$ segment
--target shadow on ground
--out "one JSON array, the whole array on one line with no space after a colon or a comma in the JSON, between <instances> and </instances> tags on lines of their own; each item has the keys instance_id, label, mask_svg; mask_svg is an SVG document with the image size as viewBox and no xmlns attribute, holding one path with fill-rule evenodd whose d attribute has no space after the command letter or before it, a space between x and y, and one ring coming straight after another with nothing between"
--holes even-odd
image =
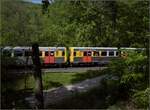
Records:
<instances>
[{"instance_id":1,"label":"shadow on ground","mask_svg":"<svg viewBox=\"0 0 150 110\"><path fill-rule=\"evenodd\" d=\"M88 92L84 93L77 94L73 94L73 96L71 98L63 99L61 102L53 104L50 104L47 108L64 109L83 109L81 108L88 109L92 109L96 108L94 109L98 108L105 109L109 106L108 105L106 102L105 98L107 95L103 90L99 88L96 88ZM65 87L64 89L66 89Z\"/></svg>"}]
</instances>

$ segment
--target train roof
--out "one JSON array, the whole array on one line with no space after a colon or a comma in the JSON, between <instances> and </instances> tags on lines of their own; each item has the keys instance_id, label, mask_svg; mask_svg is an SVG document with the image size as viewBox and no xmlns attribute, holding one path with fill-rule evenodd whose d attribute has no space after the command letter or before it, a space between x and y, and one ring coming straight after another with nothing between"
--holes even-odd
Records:
<instances>
[{"instance_id":1,"label":"train roof","mask_svg":"<svg viewBox=\"0 0 150 110\"><path fill-rule=\"evenodd\" d=\"M65 49L67 47L38 47L41 48L58 48Z\"/></svg>"},{"instance_id":2,"label":"train roof","mask_svg":"<svg viewBox=\"0 0 150 110\"><path fill-rule=\"evenodd\" d=\"M38 47L41 49L45 49L49 48L54 49L65 49L67 47ZM32 47L25 46L23 47L18 46L13 48L14 49L31 49Z\"/></svg>"},{"instance_id":3,"label":"train roof","mask_svg":"<svg viewBox=\"0 0 150 110\"><path fill-rule=\"evenodd\" d=\"M19 47L14 47L13 50L17 51L30 50L33 48L31 47L21 47L17 46Z\"/></svg>"},{"instance_id":4,"label":"train roof","mask_svg":"<svg viewBox=\"0 0 150 110\"><path fill-rule=\"evenodd\" d=\"M116 50L119 48L115 47L70 47L68 48L81 49L101 49L112 50ZM17 46L15 47L7 46L1 49L4 50L12 50L10 49L17 50L25 50L28 49L26 50L31 49L33 48L30 46ZM65 47L39 47L40 50L46 50L53 49L51 50L62 49L63 50L67 48ZM146 48L134 48L126 47L122 47L119 49L126 50L143 50Z\"/></svg>"},{"instance_id":5,"label":"train roof","mask_svg":"<svg viewBox=\"0 0 150 110\"><path fill-rule=\"evenodd\" d=\"M131 50L136 50L141 49L139 50L144 50L146 48L132 48L126 47L122 47L119 49Z\"/></svg>"},{"instance_id":6,"label":"train roof","mask_svg":"<svg viewBox=\"0 0 150 110\"><path fill-rule=\"evenodd\" d=\"M71 47L69 48L80 49L119 49L116 47ZM136 48L124 47L119 48L121 49L134 50L141 49L145 49L143 48Z\"/></svg>"},{"instance_id":7,"label":"train roof","mask_svg":"<svg viewBox=\"0 0 150 110\"><path fill-rule=\"evenodd\" d=\"M3 50L11 50L13 48L10 46L6 46L8 47L4 47Z\"/></svg>"},{"instance_id":8,"label":"train roof","mask_svg":"<svg viewBox=\"0 0 150 110\"><path fill-rule=\"evenodd\" d=\"M116 47L71 47L69 48L80 49L119 49Z\"/></svg>"},{"instance_id":9,"label":"train roof","mask_svg":"<svg viewBox=\"0 0 150 110\"><path fill-rule=\"evenodd\" d=\"M63 50L67 48L65 47L39 47L40 50L47 50L48 52L49 49L54 51L58 49L62 49Z\"/></svg>"}]
</instances>

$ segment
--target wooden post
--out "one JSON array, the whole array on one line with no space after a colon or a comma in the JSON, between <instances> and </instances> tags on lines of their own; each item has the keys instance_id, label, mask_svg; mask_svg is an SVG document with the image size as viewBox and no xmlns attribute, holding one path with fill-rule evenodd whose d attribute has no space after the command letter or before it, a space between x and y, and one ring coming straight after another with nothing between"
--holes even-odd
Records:
<instances>
[{"instance_id":1,"label":"wooden post","mask_svg":"<svg viewBox=\"0 0 150 110\"><path fill-rule=\"evenodd\" d=\"M39 48L38 44L33 44L32 47L32 58L34 67L34 71L35 85L35 92L36 104L36 108L44 108L43 92L42 78L41 71L41 65L39 55Z\"/></svg>"}]
</instances>

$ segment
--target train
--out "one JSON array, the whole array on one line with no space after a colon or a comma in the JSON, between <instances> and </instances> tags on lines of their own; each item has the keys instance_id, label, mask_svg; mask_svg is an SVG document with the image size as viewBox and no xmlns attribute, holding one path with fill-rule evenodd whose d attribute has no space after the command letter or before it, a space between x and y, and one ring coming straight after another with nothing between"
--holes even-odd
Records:
<instances>
[{"instance_id":1,"label":"train","mask_svg":"<svg viewBox=\"0 0 150 110\"><path fill-rule=\"evenodd\" d=\"M117 47L67 47L39 47L39 55L42 66L72 66L79 65L77 66L84 65L98 65L109 64L109 62L113 59L119 58L119 52ZM2 49L2 55L5 56L18 59L17 60L16 63L18 65L33 65L32 60L32 47L19 47L21 46L15 47L11 47L7 46ZM126 50L137 51L145 50L142 48L128 48L122 47L121 49L120 47L121 57L126 58L128 54Z\"/></svg>"}]
</instances>

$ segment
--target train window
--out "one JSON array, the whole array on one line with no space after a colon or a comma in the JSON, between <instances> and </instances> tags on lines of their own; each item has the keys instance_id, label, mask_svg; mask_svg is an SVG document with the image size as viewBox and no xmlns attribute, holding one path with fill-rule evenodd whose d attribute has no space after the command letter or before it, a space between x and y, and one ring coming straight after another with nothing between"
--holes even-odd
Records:
<instances>
[{"instance_id":1,"label":"train window","mask_svg":"<svg viewBox=\"0 0 150 110\"><path fill-rule=\"evenodd\" d=\"M116 52L116 56L118 56L118 52Z\"/></svg>"},{"instance_id":2,"label":"train window","mask_svg":"<svg viewBox=\"0 0 150 110\"><path fill-rule=\"evenodd\" d=\"M76 52L74 52L74 56L76 56Z\"/></svg>"},{"instance_id":3,"label":"train window","mask_svg":"<svg viewBox=\"0 0 150 110\"><path fill-rule=\"evenodd\" d=\"M28 53L28 51L25 51L25 56L29 56Z\"/></svg>"},{"instance_id":4,"label":"train window","mask_svg":"<svg viewBox=\"0 0 150 110\"><path fill-rule=\"evenodd\" d=\"M3 55L9 57L11 56L11 52L9 51L3 51Z\"/></svg>"},{"instance_id":5,"label":"train window","mask_svg":"<svg viewBox=\"0 0 150 110\"><path fill-rule=\"evenodd\" d=\"M94 50L93 56L99 56L99 52L95 51Z\"/></svg>"},{"instance_id":6,"label":"train window","mask_svg":"<svg viewBox=\"0 0 150 110\"><path fill-rule=\"evenodd\" d=\"M87 55L88 53L88 56L91 56L91 51L88 51Z\"/></svg>"},{"instance_id":7,"label":"train window","mask_svg":"<svg viewBox=\"0 0 150 110\"><path fill-rule=\"evenodd\" d=\"M42 51L39 51L39 56L42 56Z\"/></svg>"},{"instance_id":8,"label":"train window","mask_svg":"<svg viewBox=\"0 0 150 110\"><path fill-rule=\"evenodd\" d=\"M45 51L45 56L49 56L49 52L47 51Z\"/></svg>"},{"instance_id":9,"label":"train window","mask_svg":"<svg viewBox=\"0 0 150 110\"><path fill-rule=\"evenodd\" d=\"M23 56L23 55L22 51L15 51L14 54L14 56Z\"/></svg>"},{"instance_id":10,"label":"train window","mask_svg":"<svg viewBox=\"0 0 150 110\"><path fill-rule=\"evenodd\" d=\"M65 56L65 52L63 50L62 52L62 56Z\"/></svg>"},{"instance_id":11,"label":"train window","mask_svg":"<svg viewBox=\"0 0 150 110\"><path fill-rule=\"evenodd\" d=\"M107 56L107 52L101 52L101 56Z\"/></svg>"},{"instance_id":12,"label":"train window","mask_svg":"<svg viewBox=\"0 0 150 110\"><path fill-rule=\"evenodd\" d=\"M50 56L54 56L54 51L51 51L50 54Z\"/></svg>"},{"instance_id":13,"label":"train window","mask_svg":"<svg viewBox=\"0 0 150 110\"><path fill-rule=\"evenodd\" d=\"M85 50L84 52L84 56L87 56L87 52Z\"/></svg>"},{"instance_id":14,"label":"train window","mask_svg":"<svg viewBox=\"0 0 150 110\"><path fill-rule=\"evenodd\" d=\"M109 52L109 56L114 56L114 52Z\"/></svg>"}]
</instances>

